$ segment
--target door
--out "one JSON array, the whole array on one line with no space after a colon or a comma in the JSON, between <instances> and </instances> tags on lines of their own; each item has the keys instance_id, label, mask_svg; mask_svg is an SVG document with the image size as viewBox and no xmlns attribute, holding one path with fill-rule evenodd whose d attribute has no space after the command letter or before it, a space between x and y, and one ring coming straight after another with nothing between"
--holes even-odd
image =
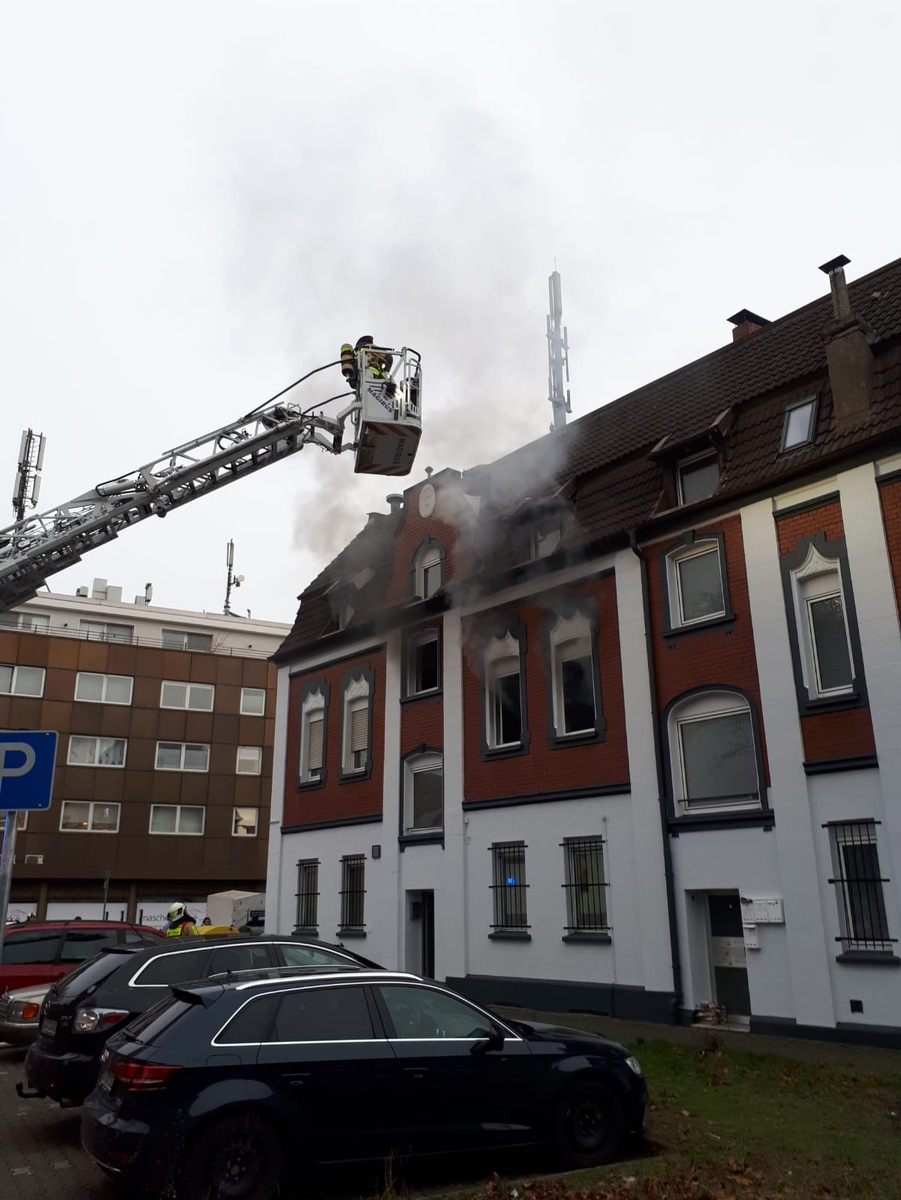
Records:
<instances>
[{"instance_id":1,"label":"door","mask_svg":"<svg viewBox=\"0 0 901 1200\"><path fill-rule=\"evenodd\" d=\"M0 966L0 994L8 990L53 982L67 973L69 968L58 965L61 936L61 929L33 929L26 925L8 930L4 935L2 959Z\"/></svg>"},{"instance_id":2,"label":"door","mask_svg":"<svg viewBox=\"0 0 901 1200\"><path fill-rule=\"evenodd\" d=\"M726 1009L727 1019L736 1016L750 1016L751 1011L745 949L742 924L742 909L740 895L736 892L708 893L708 905L710 921L710 947L716 1003Z\"/></svg>"},{"instance_id":3,"label":"door","mask_svg":"<svg viewBox=\"0 0 901 1200\"><path fill-rule=\"evenodd\" d=\"M408 924L406 936L406 969L430 979L435 979L435 915L434 890L412 890L407 892L408 916Z\"/></svg>"}]
</instances>

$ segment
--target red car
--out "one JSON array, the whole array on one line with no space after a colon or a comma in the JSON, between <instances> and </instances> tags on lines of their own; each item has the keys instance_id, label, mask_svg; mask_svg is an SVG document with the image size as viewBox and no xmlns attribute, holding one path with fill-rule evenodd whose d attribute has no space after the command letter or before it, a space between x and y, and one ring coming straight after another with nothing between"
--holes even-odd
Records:
<instances>
[{"instance_id":1,"label":"red car","mask_svg":"<svg viewBox=\"0 0 901 1200\"><path fill-rule=\"evenodd\" d=\"M8 990L54 982L97 953L115 945L129 945L138 946L156 943L163 935L151 928L118 921L79 920L63 921L30 922L5 926L0 965L0 996Z\"/></svg>"}]
</instances>

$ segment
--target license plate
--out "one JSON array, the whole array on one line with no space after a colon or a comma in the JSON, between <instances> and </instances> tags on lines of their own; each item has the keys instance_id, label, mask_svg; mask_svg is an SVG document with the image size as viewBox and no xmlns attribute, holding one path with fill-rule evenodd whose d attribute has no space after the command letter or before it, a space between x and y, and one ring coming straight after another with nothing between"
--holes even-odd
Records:
<instances>
[{"instance_id":1,"label":"license plate","mask_svg":"<svg viewBox=\"0 0 901 1200\"><path fill-rule=\"evenodd\" d=\"M50 1038L54 1037L57 1029L57 1020L52 1018L45 1017L41 1023L40 1029L43 1034Z\"/></svg>"},{"instance_id":2,"label":"license plate","mask_svg":"<svg viewBox=\"0 0 901 1200\"><path fill-rule=\"evenodd\" d=\"M113 1080L113 1071L108 1067L103 1070L100 1076L98 1082L100 1089L108 1093L110 1092Z\"/></svg>"}]
</instances>

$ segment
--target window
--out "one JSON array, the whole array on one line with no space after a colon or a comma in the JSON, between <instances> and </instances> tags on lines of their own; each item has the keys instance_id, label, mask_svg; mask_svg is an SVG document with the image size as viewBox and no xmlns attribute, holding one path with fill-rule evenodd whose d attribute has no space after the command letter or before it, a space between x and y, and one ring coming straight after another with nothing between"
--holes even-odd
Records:
<instances>
[{"instance_id":1,"label":"window","mask_svg":"<svg viewBox=\"0 0 901 1200\"><path fill-rule=\"evenodd\" d=\"M411 696L435 690L440 686L440 676L439 631L437 627L431 626L414 635L407 641L406 658L406 695Z\"/></svg>"},{"instance_id":2,"label":"window","mask_svg":"<svg viewBox=\"0 0 901 1200\"><path fill-rule=\"evenodd\" d=\"M372 1040L374 1035L365 994L363 987L344 986L325 988L304 988L282 994L271 1037L272 1041L281 1043L330 1042Z\"/></svg>"},{"instance_id":3,"label":"window","mask_svg":"<svg viewBox=\"0 0 901 1200\"><path fill-rule=\"evenodd\" d=\"M723 576L721 538L680 543L678 547L665 553L665 565L670 630L723 617L727 615L726 592Z\"/></svg>"},{"instance_id":4,"label":"window","mask_svg":"<svg viewBox=\"0 0 901 1200\"><path fill-rule=\"evenodd\" d=\"M531 531L531 558L535 560L550 556L560 545L562 538L562 530L559 517L555 516L538 521Z\"/></svg>"},{"instance_id":5,"label":"window","mask_svg":"<svg viewBox=\"0 0 901 1200\"><path fill-rule=\"evenodd\" d=\"M60 831L117 833L119 828L120 808L119 803L64 801L61 808Z\"/></svg>"},{"instance_id":6,"label":"window","mask_svg":"<svg viewBox=\"0 0 901 1200\"><path fill-rule=\"evenodd\" d=\"M17 832L21 832L27 830L28 820L28 810L20 810L17 814Z\"/></svg>"},{"instance_id":7,"label":"window","mask_svg":"<svg viewBox=\"0 0 901 1200\"><path fill-rule=\"evenodd\" d=\"M839 939L847 950L889 950L894 939L890 938L884 901L883 884L889 881L881 876L876 839L876 820L831 823L828 827L830 831L835 878L828 880L837 887L841 935Z\"/></svg>"},{"instance_id":8,"label":"window","mask_svg":"<svg viewBox=\"0 0 901 1200\"><path fill-rule=\"evenodd\" d=\"M252 1045L267 1041L274 1016L280 1000L279 995L264 995L255 998L246 1003L227 1024L225 1028L213 1040L213 1045Z\"/></svg>"},{"instance_id":9,"label":"window","mask_svg":"<svg viewBox=\"0 0 901 1200\"><path fill-rule=\"evenodd\" d=\"M160 707L165 708L212 711L214 703L214 687L208 684L162 681Z\"/></svg>"},{"instance_id":10,"label":"window","mask_svg":"<svg viewBox=\"0 0 901 1200\"><path fill-rule=\"evenodd\" d=\"M817 545L811 542L801 565L790 571L790 593L793 605L802 688L810 701L833 699L853 694L855 687L855 675L840 560L826 556Z\"/></svg>"},{"instance_id":11,"label":"window","mask_svg":"<svg viewBox=\"0 0 901 1200\"><path fill-rule=\"evenodd\" d=\"M298 783L302 785L323 782L324 776L325 746L325 721L328 689L326 684L307 685L301 704Z\"/></svg>"},{"instance_id":12,"label":"window","mask_svg":"<svg viewBox=\"0 0 901 1200\"><path fill-rule=\"evenodd\" d=\"M475 1040L487 1038L492 1030L492 1023L488 1015L459 998L434 988L396 985L378 985L375 990L385 1005L397 1038L407 1040L416 1040L442 1038L464 1040Z\"/></svg>"},{"instance_id":13,"label":"window","mask_svg":"<svg viewBox=\"0 0 901 1200\"><path fill-rule=\"evenodd\" d=\"M232 836L256 837L258 833L259 807L236 806L233 810L233 819Z\"/></svg>"},{"instance_id":14,"label":"window","mask_svg":"<svg viewBox=\"0 0 901 1200\"><path fill-rule=\"evenodd\" d=\"M596 622L586 614L576 612L569 616L558 615L548 627L548 643L552 685L550 691L551 721L555 736L559 738L596 733L598 729L598 694L596 646Z\"/></svg>"},{"instance_id":15,"label":"window","mask_svg":"<svg viewBox=\"0 0 901 1200\"><path fill-rule=\"evenodd\" d=\"M240 714L245 715L264 715L265 711L266 690L261 688L242 688L240 698Z\"/></svg>"},{"instance_id":16,"label":"window","mask_svg":"<svg viewBox=\"0 0 901 1200\"><path fill-rule=\"evenodd\" d=\"M191 632L178 630L165 629L161 630L161 644L163 648L169 649L208 652L212 650L212 635L204 633Z\"/></svg>"},{"instance_id":17,"label":"window","mask_svg":"<svg viewBox=\"0 0 901 1200\"><path fill-rule=\"evenodd\" d=\"M164 805L152 805L151 810L149 833L164 835L179 834L197 836L203 834L205 822L205 808L198 806Z\"/></svg>"},{"instance_id":18,"label":"window","mask_svg":"<svg viewBox=\"0 0 901 1200\"><path fill-rule=\"evenodd\" d=\"M174 953L163 953L153 958L141 969L135 975L131 981L131 986L148 987L152 986L161 987L192 981L204 977L212 953L211 949L203 947L192 948Z\"/></svg>"},{"instance_id":19,"label":"window","mask_svg":"<svg viewBox=\"0 0 901 1200\"><path fill-rule=\"evenodd\" d=\"M126 755L126 740L101 737L74 736L70 737L67 763L71 765L79 765L124 768Z\"/></svg>"},{"instance_id":20,"label":"window","mask_svg":"<svg viewBox=\"0 0 901 1200\"><path fill-rule=\"evenodd\" d=\"M565 839L562 844L565 852L565 888L567 912L567 932L606 932L608 928L607 916L605 868L602 838L591 838Z\"/></svg>"},{"instance_id":21,"label":"window","mask_svg":"<svg viewBox=\"0 0 901 1200\"><path fill-rule=\"evenodd\" d=\"M256 746L237 746L236 774L253 775L260 775L262 770L262 760L263 752L262 747Z\"/></svg>"},{"instance_id":22,"label":"window","mask_svg":"<svg viewBox=\"0 0 901 1200\"><path fill-rule=\"evenodd\" d=\"M526 844L522 842L509 843L496 843L491 847L493 871L493 909L494 921L491 928L496 931L523 931L529 928L527 918L525 856Z\"/></svg>"},{"instance_id":23,"label":"window","mask_svg":"<svg viewBox=\"0 0 901 1200\"><path fill-rule=\"evenodd\" d=\"M342 954L334 951L307 945L285 944L280 944L278 948L284 960L284 965L290 967L327 966L360 966L359 961L347 954Z\"/></svg>"},{"instance_id":24,"label":"window","mask_svg":"<svg viewBox=\"0 0 901 1200\"><path fill-rule=\"evenodd\" d=\"M352 677L345 684L343 691L343 741L342 768L345 775L366 773L369 763L370 707L370 688L371 672L363 671L356 678Z\"/></svg>"},{"instance_id":25,"label":"window","mask_svg":"<svg viewBox=\"0 0 901 1200\"><path fill-rule=\"evenodd\" d=\"M39 697L43 695L45 676L45 670L41 668L3 664L0 667L0 694L19 695Z\"/></svg>"},{"instance_id":26,"label":"window","mask_svg":"<svg viewBox=\"0 0 901 1200\"><path fill-rule=\"evenodd\" d=\"M69 929L65 931L63 946L59 961L63 963L83 963L103 951L118 944L119 930L95 928L79 930Z\"/></svg>"},{"instance_id":27,"label":"window","mask_svg":"<svg viewBox=\"0 0 901 1200\"><path fill-rule=\"evenodd\" d=\"M443 829L443 761L441 753L425 753L406 759L404 775L404 834L415 834L439 832Z\"/></svg>"},{"instance_id":28,"label":"window","mask_svg":"<svg viewBox=\"0 0 901 1200\"><path fill-rule=\"evenodd\" d=\"M27 965L52 963L56 961L60 940L60 930L46 931L29 931L15 929L5 933L3 944L3 965Z\"/></svg>"},{"instance_id":29,"label":"window","mask_svg":"<svg viewBox=\"0 0 901 1200\"><path fill-rule=\"evenodd\" d=\"M134 627L129 625L87 620L80 620L80 634L89 640L128 643L133 642Z\"/></svg>"},{"instance_id":30,"label":"window","mask_svg":"<svg viewBox=\"0 0 901 1200\"><path fill-rule=\"evenodd\" d=\"M518 748L522 745L523 729L523 697L520 652L520 643L512 632L492 638L485 652L485 665L486 741L490 749Z\"/></svg>"},{"instance_id":31,"label":"window","mask_svg":"<svg viewBox=\"0 0 901 1200\"><path fill-rule=\"evenodd\" d=\"M675 799L686 813L710 808L725 809L759 808L761 804L760 768L754 728L748 702L739 693L709 691L695 694L674 706L669 715L669 734L673 784Z\"/></svg>"},{"instance_id":32,"label":"window","mask_svg":"<svg viewBox=\"0 0 901 1200\"><path fill-rule=\"evenodd\" d=\"M365 860L363 855L352 855L341 858L340 925L342 930L353 929L362 930L364 926L365 874Z\"/></svg>"},{"instance_id":33,"label":"window","mask_svg":"<svg viewBox=\"0 0 901 1200\"><path fill-rule=\"evenodd\" d=\"M440 543L433 539L429 539L417 550L413 561L412 582L414 599L423 600L435 595L443 583L443 565L445 553Z\"/></svg>"},{"instance_id":34,"label":"window","mask_svg":"<svg viewBox=\"0 0 901 1200\"><path fill-rule=\"evenodd\" d=\"M208 970L208 977L231 972L246 971L266 969L273 965L269 944L265 943L257 944L250 943L241 945L226 945L217 947L213 951Z\"/></svg>"},{"instance_id":35,"label":"window","mask_svg":"<svg viewBox=\"0 0 901 1200\"><path fill-rule=\"evenodd\" d=\"M209 757L210 749L208 744L165 742L158 742L156 754L156 770L192 771L205 772L209 770Z\"/></svg>"},{"instance_id":36,"label":"window","mask_svg":"<svg viewBox=\"0 0 901 1200\"><path fill-rule=\"evenodd\" d=\"M814 440L816 424L818 397L816 395L807 397L801 401L788 407L785 413L781 448L782 452L810 443Z\"/></svg>"},{"instance_id":37,"label":"window","mask_svg":"<svg viewBox=\"0 0 901 1200\"><path fill-rule=\"evenodd\" d=\"M689 505L705 499L713 495L719 483L719 467L715 455L705 455L694 457L678 465L676 469L679 505Z\"/></svg>"},{"instance_id":38,"label":"window","mask_svg":"<svg viewBox=\"0 0 901 1200\"><path fill-rule=\"evenodd\" d=\"M132 700L133 678L129 676L99 674L79 672L76 677L75 699L80 701L130 705Z\"/></svg>"},{"instance_id":39,"label":"window","mask_svg":"<svg viewBox=\"0 0 901 1200\"><path fill-rule=\"evenodd\" d=\"M48 614L30 613L26 612L19 614L18 626L21 630L37 633L49 632L50 618Z\"/></svg>"},{"instance_id":40,"label":"window","mask_svg":"<svg viewBox=\"0 0 901 1200\"><path fill-rule=\"evenodd\" d=\"M297 893L296 928L314 930L318 927L318 900L319 860L310 859L297 861Z\"/></svg>"}]
</instances>

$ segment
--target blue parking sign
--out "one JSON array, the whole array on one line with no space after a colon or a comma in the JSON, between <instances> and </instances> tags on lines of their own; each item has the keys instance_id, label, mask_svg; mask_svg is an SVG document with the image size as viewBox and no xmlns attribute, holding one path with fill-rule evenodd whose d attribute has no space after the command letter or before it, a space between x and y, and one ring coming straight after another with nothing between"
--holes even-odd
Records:
<instances>
[{"instance_id":1,"label":"blue parking sign","mask_svg":"<svg viewBox=\"0 0 901 1200\"><path fill-rule=\"evenodd\" d=\"M0 810L31 810L50 809L58 736L57 732L0 731Z\"/></svg>"}]
</instances>

